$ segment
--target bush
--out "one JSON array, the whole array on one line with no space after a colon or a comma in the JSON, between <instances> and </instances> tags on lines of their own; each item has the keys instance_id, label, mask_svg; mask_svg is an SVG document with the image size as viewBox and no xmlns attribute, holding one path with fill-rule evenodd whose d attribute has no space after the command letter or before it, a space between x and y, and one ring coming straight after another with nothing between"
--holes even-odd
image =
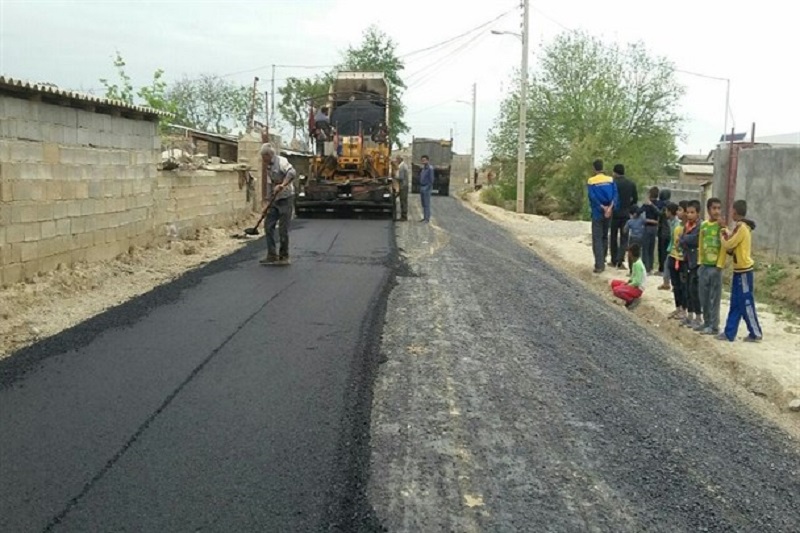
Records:
<instances>
[{"instance_id":1,"label":"bush","mask_svg":"<svg viewBox=\"0 0 800 533\"><path fill-rule=\"evenodd\" d=\"M505 207L505 202L503 196L500 190L496 187L489 187L481 189L480 198L481 202L486 204L495 206L500 207Z\"/></svg>"}]
</instances>

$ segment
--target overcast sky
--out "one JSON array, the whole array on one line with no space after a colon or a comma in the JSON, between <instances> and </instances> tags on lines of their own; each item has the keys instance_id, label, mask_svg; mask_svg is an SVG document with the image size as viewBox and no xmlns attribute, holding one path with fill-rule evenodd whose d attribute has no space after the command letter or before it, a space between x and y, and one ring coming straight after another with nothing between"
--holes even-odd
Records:
<instances>
[{"instance_id":1,"label":"overcast sky","mask_svg":"<svg viewBox=\"0 0 800 533\"><path fill-rule=\"evenodd\" d=\"M248 85L259 75L261 90L268 90L273 65L330 66L338 62L345 47L359 42L363 29L374 23L395 39L401 55L444 41L492 19L518 5L518 1L418 0L383 1L349 0L156 1L0 0L0 74L103 94L98 78L115 76L111 63L115 48L122 53L135 86L146 84L156 68L164 68L168 80L211 72ZM682 70L731 79L731 108L737 131L743 131L756 121L757 136L800 131L800 108L797 95L800 77L793 63L800 47L796 24L800 17L800 3L789 0L763 0L738 7L723 0L674 0L662 4L633 0L538 0L531 2L531 51L533 69L541 45L566 29L583 29L608 41L629 42L641 39L652 53L666 56ZM520 42L516 37L490 35L489 28L519 32L520 13L517 9L468 41L407 57L405 77L409 86L405 99L412 135L445 138L453 128L457 152L467 153L470 147L471 105L471 85L478 83L477 153L480 159L486 155L486 138L512 74L520 61ZM687 120L680 151L694 153L711 149L723 130L725 82L679 74L687 89L681 111ZM277 87L288 77L311 75L321 69L278 66L275 75Z\"/></svg>"}]
</instances>

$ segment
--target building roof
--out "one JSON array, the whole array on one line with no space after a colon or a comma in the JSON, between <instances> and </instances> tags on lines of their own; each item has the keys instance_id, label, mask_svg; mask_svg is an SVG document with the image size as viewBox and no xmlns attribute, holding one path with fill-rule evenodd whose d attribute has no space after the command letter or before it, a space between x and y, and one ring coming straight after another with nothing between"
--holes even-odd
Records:
<instances>
[{"instance_id":1,"label":"building roof","mask_svg":"<svg viewBox=\"0 0 800 533\"><path fill-rule=\"evenodd\" d=\"M209 132L179 125L169 124L169 128L185 131L188 136L209 142L229 145L234 146L238 146L238 136L216 133Z\"/></svg>"},{"instance_id":2,"label":"building roof","mask_svg":"<svg viewBox=\"0 0 800 533\"><path fill-rule=\"evenodd\" d=\"M139 106L86 94L61 89L54 85L34 83L5 76L0 76L0 94L16 96L26 98L38 96L44 101L48 102L67 103L72 106L81 108L92 107L99 111L117 111L130 118L142 118L153 119L163 116L169 116L169 113L143 106Z\"/></svg>"},{"instance_id":3,"label":"building roof","mask_svg":"<svg viewBox=\"0 0 800 533\"><path fill-rule=\"evenodd\" d=\"M794 133L790 133L766 136L756 136L756 142L758 143L777 144L800 145L800 132L796 132Z\"/></svg>"},{"instance_id":4,"label":"building roof","mask_svg":"<svg viewBox=\"0 0 800 533\"><path fill-rule=\"evenodd\" d=\"M686 174L713 175L714 171L714 166L709 164L703 164L699 165L693 164L688 164L686 165L680 165L680 171Z\"/></svg>"},{"instance_id":5,"label":"building roof","mask_svg":"<svg viewBox=\"0 0 800 533\"><path fill-rule=\"evenodd\" d=\"M709 160L709 155L697 154L684 154L679 158L678 163L681 164L706 164Z\"/></svg>"}]
</instances>

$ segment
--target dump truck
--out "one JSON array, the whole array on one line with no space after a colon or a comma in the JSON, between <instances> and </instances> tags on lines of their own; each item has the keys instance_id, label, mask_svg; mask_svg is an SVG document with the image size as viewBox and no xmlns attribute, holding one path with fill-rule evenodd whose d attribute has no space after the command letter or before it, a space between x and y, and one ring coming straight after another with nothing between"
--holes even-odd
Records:
<instances>
[{"instance_id":1,"label":"dump truck","mask_svg":"<svg viewBox=\"0 0 800 533\"><path fill-rule=\"evenodd\" d=\"M389 117L389 86L383 73L343 71L337 73L331 85L327 102L329 117L322 152L311 156L308 175L300 176L295 203L296 216L302 217L321 212L340 214L349 213L378 213L393 217L395 206L392 188L391 144L388 133Z\"/></svg>"},{"instance_id":2,"label":"dump truck","mask_svg":"<svg viewBox=\"0 0 800 533\"><path fill-rule=\"evenodd\" d=\"M422 168L421 157L427 154L430 163L434 168L434 178L433 189L437 194L445 196L449 195L451 166L453 157L452 148L453 144L452 139L414 138L412 140L412 193L419 193L419 179Z\"/></svg>"}]
</instances>

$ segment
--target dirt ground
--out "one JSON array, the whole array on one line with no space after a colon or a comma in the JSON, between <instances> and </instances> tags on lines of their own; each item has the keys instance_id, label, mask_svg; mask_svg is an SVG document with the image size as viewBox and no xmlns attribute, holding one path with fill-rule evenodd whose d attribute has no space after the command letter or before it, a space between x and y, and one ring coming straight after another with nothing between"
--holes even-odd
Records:
<instances>
[{"instance_id":1,"label":"dirt ground","mask_svg":"<svg viewBox=\"0 0 800 533\"><path fill-rule=\"evenodd\" d=\"M728 343L717 341L713 337L701 336L682 327L666 317L674 308L671 292L656 290L662 279L657 276L649 276L643 302L634 313L636 319L682 349L693 363L700 365L706 373L717 374L723 373L753 394L766 399L782 410L787 410L789 402L800 397L800 325L786 318L780 312L776 315L766 305L756 304L764 335L764 341L755 345L742 342ZM608 285L610 280L616 278L625 279L627 273L611 269L600 275L592 274L591 232L589 223L578 221L552 221L547 218L533 215L521 215L481 203L478 193L471 193L465 196L468 205L487 218L503 226L549 261L557 264L606 298L610 304L621 305L611 294ZM723 322L727 315L728 301L723 295L721 315ZM738 336L747 335L743 323Z\"/></svg>"},{"instance_id":2,"label":"dirt ground","mask_svg":"<svg viewBox=\"0 0 800 533\"><path fill-rule=\"evenodd\" d=\"M232 253L248 241L230 238L233 234L242 232L241 227L204 229L198 233L195 239L174 241L148 249L132 248L129 253L112 260L89 264L84 263L41 275L27 283L19 283L0 290L0 359L38 340L55 334L180 276L187 271L203 265L219 257Z\"/></svg>"}]
</instances>

